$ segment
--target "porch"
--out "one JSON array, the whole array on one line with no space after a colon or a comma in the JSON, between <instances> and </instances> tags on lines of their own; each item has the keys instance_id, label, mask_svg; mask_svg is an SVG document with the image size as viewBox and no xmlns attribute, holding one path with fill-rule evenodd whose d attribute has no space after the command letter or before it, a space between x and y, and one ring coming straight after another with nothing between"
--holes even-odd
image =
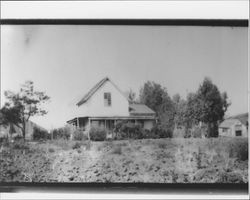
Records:
<instances>
[{"instance_id":1,"label":"porch","mask_svg":"<svg viewBox=\"0 0 250 200\"><path fill-rule=\"evenodd\" d=\"M130 116L128 117L78 117L71 120L67 121L67 123L74 126L75 128L80 129L87 132L89 131L91 127L95 127L107 129L108 133L112 134L117 123L120 121L126 120L127 121L135 124L139 124L145 129L151 129L156 122L156 120L154 117L148 116Z\"/></svg>"}]
</instances>

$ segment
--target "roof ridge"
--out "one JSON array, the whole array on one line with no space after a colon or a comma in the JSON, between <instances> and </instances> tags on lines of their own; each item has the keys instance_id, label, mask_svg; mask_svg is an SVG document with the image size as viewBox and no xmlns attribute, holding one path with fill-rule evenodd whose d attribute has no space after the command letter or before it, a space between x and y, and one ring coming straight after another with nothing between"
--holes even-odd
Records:
<instances>
[{"instance_id":1,"label":"roof ridge","mask_svg":"<svg viewBox=\"0 0 250 200\"><path fill-rule=\"evenodd\" d=\"M111 81L110 82L124 97L128 100L124 95L124 94L114 82L113 84L113 81L107 76L104 78L96 84L90 89L88 93L86 93L83 97L76 105L79 106L86 102L103 84L107 81Z\"/></svg>"},{"instance_id":2,"label":"roof ridge","mask_svg":"<svg viewBox=\"0 0 250 200\"><path fill-rule=\"evenodd\" d=\"M96 90L100 88L105 82L109 80L109 79L110 78L106 77L104 78L95 84L89 91L89 92L86 93L83 97L76 105L80 106L81 105L85 102L94 94Z\"/></svg>"}]
</instances>

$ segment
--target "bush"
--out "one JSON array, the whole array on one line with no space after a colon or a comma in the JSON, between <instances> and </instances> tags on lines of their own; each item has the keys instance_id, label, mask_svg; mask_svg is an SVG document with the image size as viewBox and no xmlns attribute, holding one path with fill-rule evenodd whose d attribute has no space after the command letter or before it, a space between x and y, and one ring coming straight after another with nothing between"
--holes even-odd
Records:
<instances>
[{"instance_id":1,"label":"bush","mask_svg":"<svg viewBox=\"0 0 250 200\"><path fill-rule=\"evenodd\" d=\"M197 138L201 138L202 136L202 129L198 127L194 127L191 132L192 137Z\"/></svg>"},{"instance_id":2,"label":"bush","mask_svg":"<svg viewBox=\"0 0 250 200\"><path fill-rule=\"evenodd\" d=\"M0 146L7 147L9 146L9 139L6 137L1 137L0 140Z\"/></svg>"},{"instance_id":3,"label":"bush","mask_svg":"<svg viewBox=\"0 0 250 200\"><path fill-rule=\"evenodd\" d=\"M178 138L184 138L185 136L185 128L181 126L177 127L176 127L173 132L173 137Z\"/></svg>"},{"instance_id":4,"label":"bush","mask_svg":"<svg viewBox=\"0 0 250 200\"><path fill-rule=\"evenodd\" d=\"M92 127L89 132L90 139L94 141L104 141L106 138L107 133L105 129L101 128Z\"/></svg>"},{"instance_id":5,"label":"bush","mask_svg":"<svg viewBox=\"0 0 250 200\"><path fill-rule=\"evenodd\" d=\"M114 130L116 132L116 136L115 139L142 139L143 137L143 130L140 124L137 124L126 121L121 121L117 123Z\"/></svg>"},{"instance_id":6,"label":"bush","mask_svg":"<svg viewBox=\"0 0 250 200\"><path fill-rule=\"evenodd\" d=\"M18 140L14 141L13 146L14 149L24 150L25 149L29 149L29 147L27 143L22 139L23 140Z\"/></svg>"},{"instance_id":7,"label":"bush","mask_svg":"<svg viewBox=\"0 0 250 200\"><path fill-rule=\"evenodd\" d=\"M85 135L83 131L78 129L74 131L73 134L73 139L76 140L80 141L87 140L88 139L87 135Z\"/></svg>"},{"instance_id":8,"label":"bush","mask_svg":"<svg viewBox=\"0 0 250 200\"><path fill-rule=\"evenodd\" d=\"M52 135L53 139L64 139L69 140L71 135L71 131L69 127L64 127L60 128L52 130Z\"/></svg>"},{"instance_id":9,"label":"bush","mask_svg":"<svg viewBox=\"0 0 250 200\"><path fill-rule=\"evenodd\" d=\"M153 136L153 138L172 138L173 134L173 131L169 129L164 127L164 126L160 124L156 124L152 129L151 131Z\"/></svg>"},{"instance_id":10,"label":"bush","mask_svg":"<svg viewBox=\"0 0 250 200\"><path fill-rule=\"evenodd\" d=\"M155 138L155 136L152 130L151 131L147 129L145 130L143 130L143 138L146 139L150 139Z\"/></svg>"},{"instance_id":11,"label":"bush","mask_svg":"<svg viewBox=\"0 0 250 200\"><path fill-rule=\"evenodd\" d=\"M48 132L37 127L34 127L33 132L33 140L44 140L51 139L50 134Z\"/></svg>"},{"instance_id":12,"label":"bush","mask_svg":"<svg viewBox=\"0 0 250 200\"><path fill-rule=\"evenodd\" d=\"M136 124L126 121L121 121L117 123L114 130L116 134L115 139L121 140L124 139L147 139L166 138L172 138L173 134L173 131L161 125L157 124L150 130L144 130L141 126L140 124Z\"/></svg>"}]
</instances>

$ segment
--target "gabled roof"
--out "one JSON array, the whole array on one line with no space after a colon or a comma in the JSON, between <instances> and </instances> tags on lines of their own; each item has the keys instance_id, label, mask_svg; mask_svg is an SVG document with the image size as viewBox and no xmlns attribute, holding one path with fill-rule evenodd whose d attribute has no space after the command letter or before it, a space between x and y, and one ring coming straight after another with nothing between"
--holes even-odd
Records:
<instances>
[{"instance_id":1,"label":"gabled roof","mask_svg":"<svg viewBox=\"0 0 250 200\"><path fill-rule=\"evenodd\" d=\"M241 114L229 117L223 121L220 125L220 127L227 128L231 127L232 125L236 125L235 124L240 122L241 123L245 125L246 126L248 122L248 113L243 113L245 114Z\"/></svg>"},{"instance_id":2,"label":"gabled roof","mask_svg":"<svg viewBox=\"0 0 250 200\"><path fill-rule=\"evenodd\" d=\"M248 121L248 113L243 113L245 114L241 114L230 117L229 119L238 119L242 124L247 125Z\"/></svg>"},{"instance_id":3,"label":"gabled roof","mask_svg":"<svg viewBox=\"0 0 250 200\"><path fill-rule=\"evenodd\" d=\"M132 103L130 103L129 106L129 111L131 115L144 115L142 114L146 115L144 114L148 115L151 114L149 115L154 115L155 113L154 111L144 104Z\"/></svg>"},{"instance_id":4,"label":"gabled roof","mask_svg":"<svg viewBox=\"0 0 250 200\"><path fill-rule=\"evenodd\" d=\"M224 128L229 128L237 123L238 123L240 122L236 119L228 119L230 118L226 119L219 125L219 127Z\"/></svg>"},{"instance_id":5,"label":"gabled roof","mask_svg":"<svg viewBox=\"0 0 250 200\"><path fill-rule=\"evenodd\" d=\"M106 77L100 81L92 88L91 88L89 92L84 95L84 97L75 105L79 106L86 102L96 91L108 81L110 81L115 88L127 99L118 87L107 77Z\"/></svg>"}]
</instances>

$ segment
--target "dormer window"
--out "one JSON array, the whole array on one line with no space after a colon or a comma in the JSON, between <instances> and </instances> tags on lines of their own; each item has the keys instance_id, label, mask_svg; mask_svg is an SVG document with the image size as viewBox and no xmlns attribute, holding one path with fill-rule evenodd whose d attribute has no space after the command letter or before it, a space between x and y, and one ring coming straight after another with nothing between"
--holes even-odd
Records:
<instances>
[{"instance_id":1,"label":"dormer window","mask_svg":"<svg viewBox=\"0 0 250 200\"><path fill-rule=\"evenodd\" d=\"M104 93L104 106L111 106L111 93L107 92L108 93Z\"/></svg>"}]
</instances>

